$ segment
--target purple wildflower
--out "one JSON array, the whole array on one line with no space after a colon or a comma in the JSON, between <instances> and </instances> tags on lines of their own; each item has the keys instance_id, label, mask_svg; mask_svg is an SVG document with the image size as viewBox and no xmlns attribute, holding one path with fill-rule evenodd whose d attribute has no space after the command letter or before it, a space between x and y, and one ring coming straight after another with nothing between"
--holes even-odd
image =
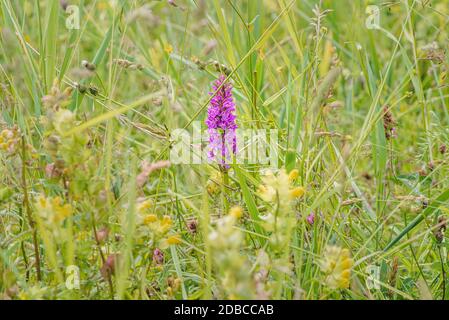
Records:
<instances>
[{"instance_id":1,"label":"purple wildflower","mask_svg":"<svg viewBox=\"0 0 449 320\"><path fill-rule=\"evenodd\" d=\"M311 225L313 225L315 220L315 215L313 212L311 213L307 216L306 221Z\"/></svg>"},{"instance_id":2,"label":"purple wildflower","mask_svg":"<svg viewBox=\"0 0 449 320\"><path fill-rule=\"evenodd\" d=\"M208 156L210 160L214 160L216 161L225 168L229 167L227 164L231 158L231 154L236 154L236 128L237 130L235 111L235 105L232 94L232 86L230 82L225 82L227 76L221 75L214 83L212 90L209 94L213 96L211 100L207 118L205 122L208 128L209 138L209 149Z\"/></svg>"}]
</instances>

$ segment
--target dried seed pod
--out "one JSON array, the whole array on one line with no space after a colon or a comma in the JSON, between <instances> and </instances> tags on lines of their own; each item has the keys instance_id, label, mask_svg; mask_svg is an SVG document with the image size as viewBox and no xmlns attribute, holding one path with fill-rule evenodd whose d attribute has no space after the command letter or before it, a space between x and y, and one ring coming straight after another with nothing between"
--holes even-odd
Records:
<instances>
[{"instance_id":1,"label":"dried seed pod","mask_svg":"<svg viewBox=\"0 0 449 320\"><path fill-rule=\"evenodd\" d=\"M444 239L444 235L447 227L447 222L445 217L443 216L439 216L438 218L438 222L436 230L434 232L435 237L437 242L441 244Z\"/></svg>"},{"instance_id":2,"label":"dried seed pod","mask_svg":"<svg viewBox=\"0 0 449 320\"><path fill-rule=\"evenodd\" d=\"M197 58L198 57L192 56L194 57L191 57L192 62L196 64L198 68L198 69L202 70L206 70L205 69L207 65L208 64L204 62Z\"/></svg>"},{"instance_id":3,"label":"dried seed pod","mask_svg":"<svg viewBox=\"0 0 449 320\"><path fill-rule=\"evenodd\" d=\"M142 64L136 63L133 62L125 59L114 59L114 61L113 62L125 69L130 69L135 70L135 69L139 70L143 70L144 68L144 66Z\"/></svg>"},{"instance_id":4,"label":"dried seed pod","mask_svg":"<svg viewBox=\"0 0 449 320\"><path fill-rule=\"evenodd\" d=\"M399 263L398 265L399 260L397 256L396 255L393 259L391 267L391 273L390 271L388 282L390 286L394 288L396 285L396 281L398 273L399 267ZM390 289L389 294L391 295L394 293Z\"/></svg>"},{"instance_id":5,"label":"dried seed pod","mask_svg":"<svg viewBox=\"0 0 449 320\"><path fill-rule=\"evenodd\" d=\"M225 74L227 76L229 76L231 73L231 69L230 69L226 66L223 64L221 64L217 61L213 61L212 63L214 66L217 72L219 72Z\"/></svg>"},{"instance_id":6,"label":"dried seed pod","mask_svg":"<svg viewBox=\"0 0 449 320\"><path fill-rule=\"evenodd\" d=\"M74 83L74 85L81 94L85 94L86 93L88 89L85 85L78 83Z\"/></svg>"},{"instance_id":7,"label":"dried seed pod","mask_svg":"<svg viewBox=\"0 0 449 320\"><path fill-rule=\"evenodd\" d=\"M96 87L91 85L88 89L90 93L91 94L95 96L98 95L99 91L97 87L96 89Z\"/></svg>"},{"instance_id":8,"label":"dried seed pod","mask_svg":"<svg viewBox=\"0 0 449 320\"><path fill-rule=\"evenodd\" d=\"M82 60L81 64L82 66L83 67L90 71L92 71L92 72L96 70L96 66L88 61L86 60Z\"/></svg>"},{"instance_id":9,"label":"dried seed pod","mask_svg":"<svg viewBox=\"0 0 449 320\"><path fill-rule=\"evenodd\" d=\"M425 209L428 207L428 201L426 200L422 200L422 208Z\"/></svg>"},{"instance_id":10,"label":"dried seed pod","mask_svg":"<svg viewBox=\"0 0 449 320\"><path fill-rule=\"evenodd\" d=\"M387 104L384 108L383 124L384 126L386 139L389 140L392 138L396 138L397 135L396 130L396 121L395 121L388 105Z\"/></svg>"},{"instance_id":11,"label":"dried seed pod","mask_svg":"<svg viewBox=\"0 0 449 320\"><path fill-rule=\"evenodd\" d=\"M426 169L424 165L423 167L418 170L418 174L422 177L426 177L428 174Z\"/></svg>"},{"instance_id":12,"label":"dried seed pod","mask_svg":"<svg viewBox=\"0 0 449 320\"><path fill-rule=\"evenodd\" d=\"M443 243L442 242L444 239L444 233L441 231L436 231L435 234L436 241L439 243Z\"/></svg>"}]
</instances>

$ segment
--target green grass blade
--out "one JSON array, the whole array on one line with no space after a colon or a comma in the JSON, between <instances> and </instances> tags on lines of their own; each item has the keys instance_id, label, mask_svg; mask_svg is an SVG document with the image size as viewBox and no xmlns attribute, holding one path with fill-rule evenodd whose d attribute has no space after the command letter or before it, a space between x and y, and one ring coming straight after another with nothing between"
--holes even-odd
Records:
<instances>
[{"instance_id":1,"label":"green grass blade","mask_svg":"<svg viewBox=\"0 0 449 320\"><path fill-rule=\"evenodd\" d=\"M427 217L436 211L439 210L439 206L445 203L449 200L449 188L442 193L419 215L402 230L399 235L394 238L385 248L384 251L386 251L393 247L396 243L414 228Z\"/></svg>"}]
</instances>

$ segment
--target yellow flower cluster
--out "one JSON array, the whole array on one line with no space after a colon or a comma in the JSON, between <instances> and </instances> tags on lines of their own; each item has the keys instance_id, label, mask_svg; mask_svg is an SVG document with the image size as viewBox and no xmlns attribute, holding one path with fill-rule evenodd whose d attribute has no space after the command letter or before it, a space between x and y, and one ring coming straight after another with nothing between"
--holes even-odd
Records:
<instances>
[{"instance_id":1,"label":"yellow flower cluster","mask_svg":"<svg viewBox=\"0 0 449 320\"><path fill-rule=\"evenodd\" d=\"M144 225L148 226L153 232L160 234L165 234L171 229L172 225L172 220L170 216L165 215L161 218L159 217L155 214L149 214L144 217L143 221Z\"/></svg>"},{"instance_id":2,"label":"yellow flower cluster","mask_svg":"<svg viewBox=\"0 0 449 320\"><path fill-rule=\"evenodd\" d=\"M215 230L209 234L209 240L211 241L211 245L218 250L221 250L233 248L238 248L243 238L241 232L235 229L234 227L238 220L243 214L243 210L240 206L235 206L230 209L229 214L223 217L217 221Z\"/></svg>"},{"instance_id":3,"label":"yellow flower cluster","mask_svg":"<svg viewBox=\"0 0 449 320\"><path fill-rule=\"evenodd\" d=\"M349 250L345 248L341 248L337 246L329 246L326 247L323 259L320 262L320 266L321 270L325 273L326 277L326 283L330 288L335 289L343 289L349 287L350 281L351 269L353 265L353 261L350 255Z\"/></svg>"},{"instance_id":4,"label":"yellow flower cluster","mask_svg":"<svg viewBox=\"0 0 449 320\"><path fill-rule=\"evenodd\" d=\"M214 229L209 234L208 238L212 251L213 261L217 271L221 275L216 279L220 279L223 290L221 298L232 299L250 299L254 298L255 289L253 285L250 269L251 267L247 258L241 252L245 240L244 235L236 226L243 214L243 210L239 205L231 208L228 214L217 220Z\"/></svg>"},{"instance_id":5,"label":"yellow flower cluster","mask_svg":"<svg viewBox=\"0 0 449 320\"><path fill-rule=\"evenodd\" d=\"M258 189L259 194L262 199L277 206L277 217L274 212L269 212L260 218L264 221L263 226L266 230L271 232L275 230L275 224L277 227L277 234L271 237L272 243L279 247L281 251L283 247L283 244L287 243L292 227L295 223L294 216L291 204L293 200L301 198L305 192L305 188L300 186L296 187L294 185L294 181L298 178L299 174L298 170L292 170L288 175L285 169L281 169L277 174L275 174L269 170L262 178L262 183Z\"/></svg>"},{"instance_id":6,"label":"yellow flower cluster","mask_svg":"<svg viewBox=\"0 0 449 320\"><path fill-rule=\"evenodd\" d=\"M155 214L151 213L147 213L149 209L153 207L153 204L151 200L146 200L138 203L137 208L139 214L141 218L140 223L144 229L144 235L147 235L149 230L152 238L153 242L157 243L160 248L163 249L171 245L175 245L181 243L181 238L177 235L169 235L173 225L173 222L171 217L167 215L161 217Z\"/></svg>"},{"instance_id":7,"label":"yellow flower cluster","mask_svg":"<svg viewBox=\"0 0 449 320\"><path fill-rule=\"evenodd\" d=\"M15 127L11 129L5 129L1 131L0 136L0 150L1 150L8 153L13 153L17 150L17 146L19 142L20 136L19 131L17 127Z\"/></svg>"},{"instance_id":8,"label":"yellow flower cluster","mask_svg":"<svg viewBox=\"0 0 449 320\"><path fill-rule=\"evenodd\" d=\"M292 170L288 175L285 170L286 169L281 169L277 175L270 171L262 178L262 184L259 188L259 193L262 199L268 202L278 202L281 204L287 203L292 200L297 199L303 196L305 192L304 187L293 187L292 184L297 178L299 174L298 170Z\"/></svg>"},{"instance_id":9,"label":"yellow flower cluster","mask_svg":"<svg viewBox=\"0 0 449 320\"><path fill-rule=\"evenodd\" d=\"M46 222L52 224L58 224L68 217L72 215L73 209L70 204L62 204L62 201L60 197L51 198L47 198L43 196L40 196L35 203L36 208L39 215Z\"/></svg>"}]
</instances>

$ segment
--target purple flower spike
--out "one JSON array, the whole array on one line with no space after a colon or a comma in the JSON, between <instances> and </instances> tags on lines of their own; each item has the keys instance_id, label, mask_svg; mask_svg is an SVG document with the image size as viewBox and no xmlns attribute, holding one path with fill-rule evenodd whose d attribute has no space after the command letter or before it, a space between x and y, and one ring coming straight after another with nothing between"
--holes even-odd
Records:
<instances>
[{"instance_id":1,"label":"purple flower spike","mask_svg":"<svg viewBox=\"0 0 449 320\"><path fill-rule=\"evenodd\" d=\"M214 83L212 90L209 94L213 96L210 102L207 118L205 122L208 128L209 138L209 147L208 156L210 160L216 161L224 168L229 168L228 164L231 159L231 154L235 155L237 150L236 143L236 131L237 127L236 123L235 106L234 100L232 94L232 86L230 82L225 82L227 76L221 75Z\"/></svg>"}]
</instances>

